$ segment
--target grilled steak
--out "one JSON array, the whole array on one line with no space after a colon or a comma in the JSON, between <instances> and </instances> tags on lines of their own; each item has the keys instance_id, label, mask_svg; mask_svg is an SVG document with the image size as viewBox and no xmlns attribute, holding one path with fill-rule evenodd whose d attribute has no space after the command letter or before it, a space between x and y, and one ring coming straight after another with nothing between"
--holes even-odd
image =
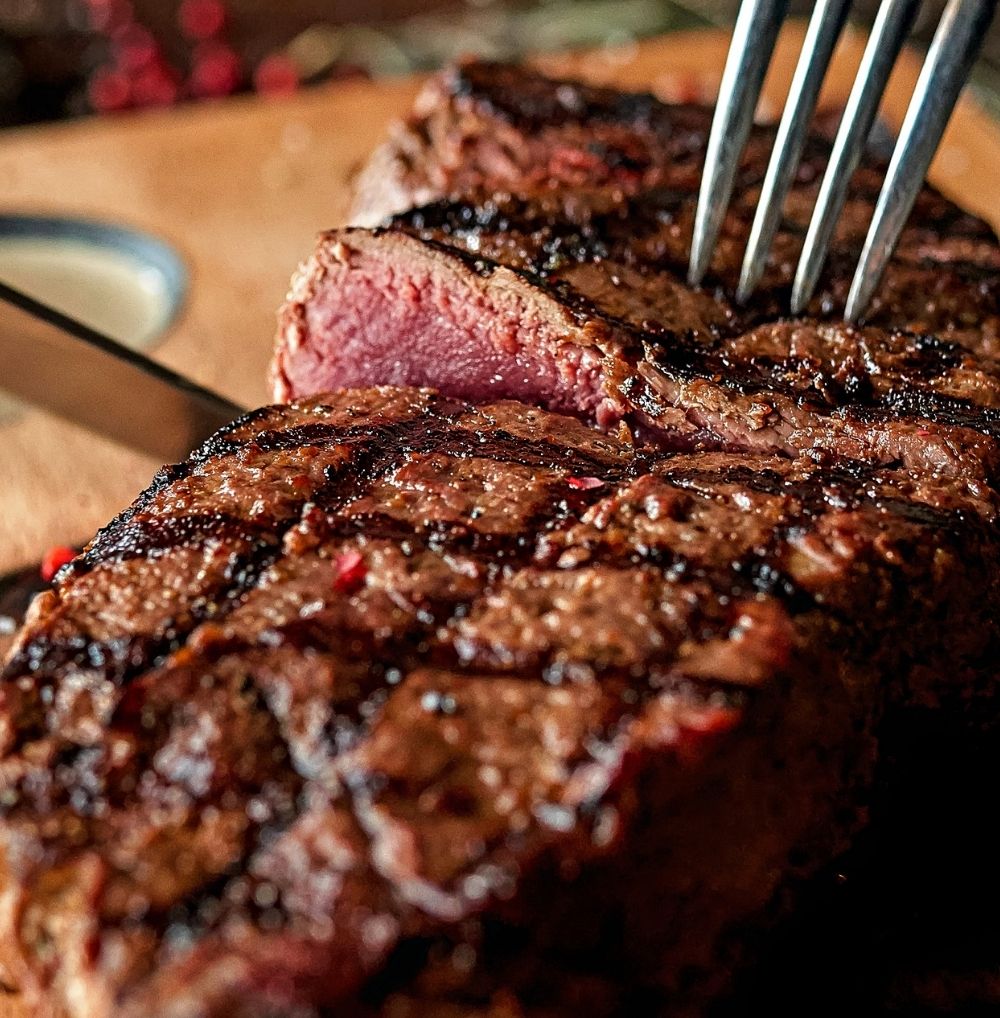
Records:
<instances>
[{"instance_id":1,"label":"grilled steak","mask_svg":"<svg viewBox=\"0 0 1000 1018\"><path fill-rule=\"evenodd\" d=\"M379 153L362 181L387 180L398 197L366 195L369 214L396 209L407 197L430 201L373 230L345 229L326 233L295 279L283 315L274 366L274 394L282 400L347 384L430 384L463 399L519 398L609 426L622 422L671 448L743 449L792 455L814 448L839 456L994 481L997 469L1000 250L990 229L925 188L864 329L836 322L877 195L878 169L860 170L822 285L806 319L783 320L791 274L811 209L826 146L814 138L790 198L761 293L751 308L739 308L727 297L735 282L770 142L768 129L756 130L706 289L693 290L683 284L700 159L710 119L709 110L664 107L650 98L549 81L525 71L470 64L434 83L403 133ZM407 158L406 138L424 145L421 158Z\"/></svg>"},{"instance_id":2,"label":"grilled steak","mask_svg":"<svg viewBox=\"0 0 1000 1018\"><path fill-rule=\"evenodd\" d=\"M931 707L958 706L972 722L991 713L998 618L996 500L951 477L772 456L646 452L567 418L509 402L475 408L425 390L357 390L251 413L171 468L100 534L37 602L6 665L0 696L4 975L71 1018L255 1018L318 1014L431 1018L694 1013L727 982L741 926L773 917L787 888L834 857L863 818L873 775L895 751L885 735Z\"/></svg>"},{"instance_id":3,"label":"grilled steak","mask_svg":"<svg viewBox=\"0 0 1000 1018\"><path fill-rule=\"evenodd\" d=\"M158 477L37 600L6 662L0 693L0 858L4 977L61 1018L474 1018L700 1014L728 988L753 932L783 914L799 885L836 859L880 802L897 758L937 746L938 719L961 717L972 734L994 724L1000 551L997 532L998 248L990 230L927 189L909 229L867 326L851 330L833 319L870 210L878 173L860 171L822 292L805 320L780 318L824 143L812 141L760 299L748 310L728 300L770 134L755 133L709 287L692 291L680 282L708 113L490 65L470 65L432 84L411 120L362 174L359 219L391 223L328 233L293 285L274 369L282 399L358 383L434 384L439 389L358 388L252 412Z\"/></svg>"}]
</instances>

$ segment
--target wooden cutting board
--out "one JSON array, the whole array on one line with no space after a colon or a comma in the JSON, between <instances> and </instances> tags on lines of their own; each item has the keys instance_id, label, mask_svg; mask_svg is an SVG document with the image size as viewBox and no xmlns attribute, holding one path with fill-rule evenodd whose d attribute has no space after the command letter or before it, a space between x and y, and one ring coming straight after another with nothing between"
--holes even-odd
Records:
<instances>
[{"instance_id":1,"label":"wooden cutting board","mask_svg":"<svg viewBox=\"0 0 1000 1018\"><path fill-rule=\"evenodd\" d=\"M192 284L185 309L154 354L164 362L250 406L268 400L265 377L274 328L274 316L295 264L309 251L316 231L344 221L352 173L383 135L389 122L407 111L420 81L407 79L366 83L342 83L282 100L239 99L195 107L7 132L0 147L0 211L94 216L152 232L176 246L188 264ZM0 426L0 573L35 560L47 546L83 540L146 485L158 464L37 412L29 410L13 423ZM547 56L536 61L546 69L628 87L650 89L668 98L713 94L729 44L725 33L711 31L676 34L598 53ZM958 108L932 172L932 180L955 200L1000 226L1000 133L995 123L968 98ZM763 113L779 111L802 39L802 27L791 25L783 33L765 90ZM822 102L832 107L844 102L865 40L848 30L829 74ZM900 124L920 64L916 55L905 54L892 80L882 114L891 126ZM0 998L0 1018L27 1018L14 997Z\"/></svg>"}]
</instances>

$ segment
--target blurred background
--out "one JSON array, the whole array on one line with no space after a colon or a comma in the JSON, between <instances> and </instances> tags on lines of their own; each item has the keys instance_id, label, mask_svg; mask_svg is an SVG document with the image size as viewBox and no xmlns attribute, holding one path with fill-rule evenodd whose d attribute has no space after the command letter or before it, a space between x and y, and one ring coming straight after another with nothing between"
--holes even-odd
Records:
<instances>
[{"instance_id":1,"label":"blurred background","mask_svg":"<svg viewBox=\"0 0 1000 1018\"><path fill-rule=\"evenodd\" d=\"M64 119L94 112L112 114L131 109L210 100L247 91L279 95L334 78L394 74L433 67L461 53L511 58L524 51L626 43L672 29L731 22L739 0L690 0L681 4L656 0L464 0L285 0L279 6L266 0L0 0L0 126ZM993 84L993 65L1000 66L1000 32L998 28L986 51L979 83ZM928 0L915 34L925 40L933 29L941 4ZM853 14L864 21L878 5L870 0L859 0ZM799 1L791 7L805 13L813 4Z\"/></svg>"}]
</instances>

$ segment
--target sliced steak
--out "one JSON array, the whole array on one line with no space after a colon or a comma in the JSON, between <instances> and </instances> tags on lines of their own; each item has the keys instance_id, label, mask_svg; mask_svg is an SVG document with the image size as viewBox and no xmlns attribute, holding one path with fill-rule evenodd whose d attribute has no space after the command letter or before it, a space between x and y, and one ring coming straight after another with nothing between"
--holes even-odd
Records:
<instances>
[{"instance_id":1,"label":"sliced steak","mask_svg":"<svg viewBox=\"0 0 1000 1018\"><path fill-rule=\"evenodd\" d=\"M503 262L409 230L367 231L352 229L328 233L296 279L284 311L274 374L275 396L286 399L334 387L370 382L434 385L455 396L476 401L510 396L583 417L607 429L622 421L667 447L739 449L795 455L811 449L853 459L954 473L977 481L996 478L1000 372L994 359L932 334L809 320L750 323L723 300L686 288L673 273L601 258L540 272L525 267L518 253Z\"/></svg>"},{"instance_id":2,"label":"sliced steak","mask_svg":"<svg viewBox=\"0 0 1000 1018\"><path fill-rule=\"evenodd\" d=\"M698 105L666 105L648 93L633 93L567 80L555 81L525 66L469 60L430 79L417 99L411 115L391 128L388 140L376 150L355 181L355 199L349 219L353 225L376 226L398 213L447 196L529 189L545 191L570 187L602 187L624 194L655 188L689 191L696 188L712 112ZM772 145L774 131L765 127L751 134L740 183L753 185L761 179L758 165ZM801 175L804 180L812 179L829 143L815 138L807 144ZM822 138L829 138L837 125L823 112L816 119Z\"/></svg>"},{"instance_id":3,"label":"sliced steak","mask_svg":"<svg viewBox=\"0 0 1000 1018\"><path fill-rule=\"evenodd\" d=\"M0 694L4 976L38 1005L72 1018L269 1018L294 1015L525 1016L696 1014L729 983L746 930L774 918L790 888L836 856L865 816L872 783L902 740L928 728L909 719L962 711L972 727L994 715L998 556L994 498L957 480L846 462L835 468L775 456L647 453L565 417L510 402L475 408L427 390L355 390L249 414L172 468L103 531L40 599L6 663Z\"/></svg>"},{"instance_id":4,"label":"sliced steak","mask_svg":"<svg viewBox=\"0 0 1000 1018\"><path fill-rule=\"evenodd\" d=\"M552 198L581 190L602 192L608 199L630 197L640 202L639 216L651 222L629 224L645 233L657 219L662 223L664 198L682 204L688 213L697 188L712 115L710 107L663 104L647 93L630 93L569 80L553 80L523 66L468 61L430 80L409 117L374 154L358 178L352 225L372 227L387 224L395 215L448 198L492 197L511 193ZM930 187L923 188L901 249L919 241L918 257L932 264L962 262L996 268L998 255L992 229L961 211ZM720 279L734 281L774 137L773 126L754 126L742 158L732 203L738 215L723 233L714 267ZM787 202L774 273L787 282L789 246L805 233L829 152L830 116L817 117L817 134L809 138ZM866 232L886 168L874 152L857 172L837 232L837 240L853 257ZM671 233L684 268L690 224L682 217ZM913 309L918 308L917 296L936 301L937 288L913 296ZM466 218L464 229L481 225Z\"/></svg>"},{"instance_id":5,"label":"sliced steak","mask_svg":"<svg viewBox=\"0 0 1000 1018\"><path fill-rule=\"evenodd\" d=\"M557 83L525 67L470 61L431 79L417 100L412 115L394 128L388 141L376 151L355 182L356 198L350 220L357 225L375 226L392 215L450 194L509 189L513 186L605 185L631 190L648 185L696 187L707 122L705 109L694 106L666 106L648 94L628 93L566 81Z\"/></svg>"},{"instance_id":6,"label":"sliced steak","mask_svg":"<svg viewBox=\"0 0 1000 1018\"><path fill-rule=\"evenodd\" d=\"M863 329L837 321L870 218L880 178L876 168L860 170L817 296L803 319L784 320L791 276L815 197L826 144L815 138L791 195L761 291L750 308L739 308L731 299L770 143L767 129L754 135L706 288L691 290L684 282L699 167L710 111L662 106L652 98L545 79L520 69L471 64L445 75L429 87L404 135L426 139L426 158L407 164L407 199L435 199L372 230L353 228L327 232L295 278L282 316L273 370L274 396L285 400L344 385L427 384L468 400L523 399L609 427L621 422L670 448L746 449L794 456L809 450L882 464L949 472L979 481L996 479L1000 302L1000 249L991 230L925 187ZM588 165L586 172L564 174L551 167L557 156L558 167ZM501 138L515 161L493 158ZM397 151L398 138L375 161ZM626 182L615 175L627 163Z\"/></svg>"}]
</instances>

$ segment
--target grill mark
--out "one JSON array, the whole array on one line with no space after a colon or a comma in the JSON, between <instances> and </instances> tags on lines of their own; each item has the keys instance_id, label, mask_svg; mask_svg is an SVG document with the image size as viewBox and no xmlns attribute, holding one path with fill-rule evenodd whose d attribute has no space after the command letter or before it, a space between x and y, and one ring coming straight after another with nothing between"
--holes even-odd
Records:
<instances>
[{"instance_id":1,"label":"grill mark","mask_svg":"<svg viewBox=\"0 0 1000 1018\"><path fill-rule=\"evenodd\" d=\"M846 398L834 401L817 389L804 390L778 377L782 372L782 362L761 357L749 362L731 358L712 350L699 350L690 344L671 349L668 355L651 351L647 342L647 363L668 380L683 383L707 379L722 389L746 396L778 395L793 401L796 406L816 411L823 416L836 416L868 422L925 420L941 426L968 428L994 438L1000 436L1000 410L948 395L901 378L885 391L874 390L863 375L858 383L847 388L829 373L817 373L827 389L843 394ZM641 408L655 418L657 414L654 403Z\"/></svg>"},{"instance_id":2,"label":"grill mark","mask_svg":"<svg viewBox=\"0 0 1000 1018\"><path fill-rule=\"evenodd\" d=\"M591 492L552 493L552 499L541 506L527 518L521 532L514 534L479 531L470 522L422 521L418 524L395 518L383 513L367 513L356 515L330 517L322 529L323 540L332 540L359 537L375 540L426 542L426 550L438 552L458 552L488 556L499 564L508 564L524 555L530 558L538 538L556 531L567 522L572 523L592 504L608 493L596 490Z\"/></svg>"},{"instance_id":3,"label":"grill mark","mask_svg":"<svg viewBox=\"0 0 1000 1018\"><path fill-rule=\"evenodd\" d=\"M613 262L638 270L675 275L680 283L686 266L665 254L645 255L636 239L652 242L658 232L656 227L673 223L675 210L667 199L643 203L645 207L634 210L635 198L624 205L575 223L542 209L534 222L518 221L516 212L490 200L483 204L441 203L398 216L386 230L396 230L412 236L436 250L456 257L483 279L503 267L551 297L571 311L579 326L597 320L623 332L637 343L646 333L624 318L612 314L555 274L569 266ZM761 306L759 301L754 309L742 311L729 307L730 325L711 328L710 337L737 336L753 323L773 318L779 306ZM521 244L513 257L492 256L479 250L484 245L470 241L497 236L508 240L512 227L519 231ZM685 334L660 323L649 326L648 335L678 341ZM659 193L678 196L682 193L659 189ZM724 301L723 289L718 289L717 298Z\"/></svg>"},{"instance_id":4,"label":"grill mark","mask_svg":"<svg viewBox=\"0 0 1000 1018\"><path fill-rule=\"evenodd\" d=\"M936 230L923 232L921 236L912 238L915 247L909 249L905 246L895 255L890 265L898 270L912 269L921 271L936 282L949 276L960 284L966 284L965 300L955 310L966 310L971 302L984 300L990 291L997 288L998 268L963 258L948 258L943 260L937 256L920 255L920 249L932 245L946 246L955 235ZM834 281L849 279L860 257L861 245L857 243L851 246L840 246L829 254L819 288L829 288ZM997 244L994 236L982 237L970 234L966 238ZM782 293L790 292L790 288L783 288ZM904 242L912 239L904 234ZM886 283L893 282L890 276ZM986 292L982 289L988 284Z\"/></svg>"},{"instance_id":5,"label":"grill mark","mask_svg":"<svg viewBox=\"0 0 1000 1018\"><path fill-rule=\"evenodd\" d=\"M728 467L718 470L691 469L667 470L656 474L673 486L705 495L703 485L727 485L742 486L763 494L792 498L802 506L799 523L822 515L827 512L871 507L913 524L956 534L967 530L970 525L979 524L985 532L990 527L979 515L960 510L947 510L893 496L877 494L863 485L876 481L876 471L859 463L848 469L843 466L824 466L821 480L791 480L777 471L766 470L755 471L748 467Z\"/></svg>"},{"instance_id":6,"label":"grill mark","mask_svg":"<svg viewBox=\"0 0 1000 1018\"><path fill-rule=\"evenodd\" d=\"M588 554L586 560L568 566L559 564L560 571L569 572L599 565L617 568L652 566L663 571L666 579L671 583L682 584L702 581L710 584L714 597L731 600L765 595L781 602L793 617L814 609L817 603L814 596L801 588L777 563L788 533L796 529L792 523L780 530L775 529L773 543L723 564L702 564L674 548L649 547L613 548L606 545L576 544L574 548L586 547ZM558 558L557 554L532 564L554 567ZM568 549L557 548L558 553Z\"/></svg>"},{"instance_id":7,"label":"grill mark","mask_svg":"<svg viewBox=\"0 0 1000 1018\"><path fill-rule=\"evenodd\" d=\"M171 648L173 641L169 635L157 639L147 636L132 635L110 640L96 641L82 634L56 641L47 635L36 637L10 658L0 677L0 681L12 681L29 674L34 682L44 683L67 667L74 667L86 670L98 670L118 686L138 669L148 667ZM18 737L23 740L27 732L19 726Z\"/></svg>"},{"instance_id":8,"label":"grill mark","mask_svg":"<svg viewBox=\"0 0 1000 1018\"><path fill-rule=\"evenodd\" d=\"M709 345L688 334L665 349L658 334L641 331L626 324L642 347L645 361L666 377L678 381L711 380L723 388L747 395L775 392L801 403L811 403L837 409L858 405L877 405L903 391L927 395L929 404L934 399L941 413L945 415L950 404L970 406L974 404L927 389L910 379L922 374L921 382L928 383L968 360L969 352L958 344L935 336L898 332L892 333L911 344L906 365L905 379L901 377L892 390L879 392L871 386L868 371L853 370L840 379L830 368L818 368L811 372L819 381L807 389L787 381L788 374L801 374L809 369L806 359L782 358L754 355L748 359L737 357L722 344L736 336L720 335ZM866 350L862 340L858 353L864 358ZM977 412L991 409L976 405ZM824 393L837 395L836 401Z\"/></svg>"},{"instance_id":9,"label":"grill mark","mask_svg":"<svg viewBox=\"0 0 1000 1018\"><path fill-rule=\"evenodd\" d=\"M893 335L906 342L911 348L915 363L907 365L908 369L912 367L919 369L936 363L948 369L960 367L969 357L969 351L960 344L934 334L918 333L896 330ZM924 371L925 377L930 376L930 371Z\"/></svg>"},{"instance_id":10,"label":"grill mark","mask_svg":"<svg viewBox=\"0 0 1000 1018\"><path fill-rule=\"evenodd\" d=\"M492 428L486 434L462 430L453 433L444 445L433 450L464 458L485 458L498 462L565 472L571 475L590 474L607 481L621 479L646 462L640 454L623 464L612 459L602 459L581 450L553 444L546 441L521 438L499 428Z\"/></svg>"},{"instance_id":11,"label":"grill mark","mask_svg":"<svg viewBox=\"0 0 1000 1018\"><path fill-rule=\"evenodd\" d=\"M943 260L938 256L922 256L908 259L905 252L902 264L915 266L938 275L942 273L951 273L959 277L962 282L979 285L980 289L978 296L983 298L990 297L995 300L995 295L998 285L998 267L979 263L963 258L955 258ZM926 245L935 242L930 240L922 243Z\"/></svg>"},{"instance_id":12,"label":"grill mark","mask_svg":"<svg viewBox=\"0 0 1000 1018\"><path fill-rule=\"evenodd\" d=\"M223 426L194 450L188 458L180 463L163 465L155 474L150 484L133 502L98 531L94 541L129 522L146 508L159 494L173 483L190 475L196 467L215 457L227 454L238 448L241 443L232 441L230 437L237 429L248 426L272 412L274 407L264 406L249 411Z\"/></svg>"},{"instance_id":13,"label":"grill mark","mask_svg":"<svg viewBox=\"0 0 1000 1018\"><path fill-rule=\"evenodd\" d=\"M288 787L280 789L280 797L269 795L269 806L285 806L265 820L252 821L244 833L239 856L222 872L177 902L164 909L148 908L142 919L161 935L169 927L191 920L189 932L206 932L207 926L195 922L199 910L214 898L221 900L221 893L233 878L246 873L248 859L266 843L268 836L288 830L301 814L297 800L305 781L292 764L291 747L285 738L280 720L272 711L266 695L249 670L246 677L253 689L253 709L264 712L270 722L275 743L283 747L286 761L280 772ZM74 817L101 818L104 814L96 808L98 804L108 804L113 809L128 808L130 792L123 793L92 765L102 765L102 758L91 747L67 745L60 750L61 763L74 772L70 785L58 788L63 807L70 805L68 794L71 789L75 796L72 803ZM117 705L106 731L143 731L146 726L140 718L140 708L128 702L126 693ZM243 801L247 802L262 791L266 785L254 783L241 790ZM152 765L148 754L138 757L130 772L141 773ZM202 800L203 805L211 805L233 793L228 787L209 802ZM16 800L22 802L30 798L31 788L17 792ZM2 810L5 816L17 809L7 802ZM64 852L73 852L72 842L60 844ZM78 800L82 790L88 793L87 803ZM122 717L132 709L132 718ZM63 768L53 768L53 773L58 774ZM46 812L54 812L51 804Z\"/></svg>"},{"instance_id":14,"label":"grill mark","mask_svg":"<svg viewBox=\"0 0 1000 1018\"><path fill-rule=\"evenodd\" d=\"M188 608L189 619L183 625L175 620L158 635L138 634L103 640L80 634L64 639L53 639L47 632L33 639L12 656L0 675L0 681L11 681L29 674L39 690L50 687L68 667L98 671L116 686L124 687L137 675L161 665L167 656L183 646L189 634L204 621L225 617L241 597L258 582L260 576L280 555L278 542L258 540L244 552L234 555L228 582L207 599L193 599ZM22 744L40 731L25 725L19 726L18 739ZM138 557L124 549L117 561ZM168 552L173 545L168 544L161 548L151 549L151 553Z\"/></svg>"},{"instance_id":15,"label":"grill mark","mask_svg":"<svg viewBox=\"0 0 1000 1018\"><path fill-rule=\"evenodd\" d=\"M414 234L424 240L440 240L442 236L452 238L468 247L471 239L518 236L520 241L518 251L531 271L543 275L570 262L577 264L610 258L630 264L643 264L658 268L669 267L663 258L646 259L636 247L636 238L654 238L663 228L672 224L683 205L692 205L693 195L680 190L666 187L656 187L628 197L613 198L607 209L595 210L583 203L578 215L558 205L557 199L540 200L513 195L492 196L477 200L442 200L399 214L392 219L390 227Z\"/></svg>"},{"instance_id":16,"label":"grill mark","mask_svg":"<svg viewBox=\"0 0 1000 1018\"><path fill-rule=\"evenodd\" d=\"M485 195L467 200L443 199L396 215L389 225L427 241L445 238L468 249L470 241L476 240L475 251L492 238L508 241L513 235L518 238L517 254L523 269L543 277L568 263L581 264L609 259L636 267L673 271L682 279L686 265L660 252L646 252L639 240L649 242L674 222L684 206L693 207L695 193L660 185L635 194L616 196L608 207L595 210L584 200L579 207L568 206L551 196L543 198L514 195ZM954 274L967 283L994 282L996 271L962 257L946 260L906 255L902 252L900 265ZM741 313L746 323L773 320L785 305L774 300L787 295L788 285L775 287L772 293L759 293L754 308ZM923 230L921 243L947 244L951 235L947 228L953 219L968 219L956 209L945 209L936 228ZM827 277L849 277L860 250L838 249L828 261ZM794 235L804 235L805 226L785 220L782 229ZM956 229L953 233L963 238L988 240L992 237ZM858 187L852 189L851 198L874 202L874 198ZM597 201L608 199L604 192Z\"/></svg>"},{"instance_id":17,"label":"grill mark","mask_svg":"<svg viewBox=\"0 0 1000 1018\"><path fill-rule=\"evenodd\" d=\"M80 575L100 565L142 557L149 559L178 547L200 547L210 541L246 543L255 548L259 545L273 548L277 542L268 523L255 523L221 512L177 516L159 516L134 519L115 531L102 533L72 565L73 574Z\"/></svg>"},{"instance_id":18,"label":"grill mark","mask_svg":"<svg viewBox=\"0 0 1000 1018\"><path fill-rule=\"evenodd\" d=\"M520 438L498 428L491 428L485 433L441 426L434 422L419 422L419 426L394 431L389 442L381 436L359 444L351 463L351 474L346 478L340 470L329 470L327 483L313 495L312 500L328 511L341 507L367 493L373 483L384 478L412 455L438 453L458 458L484 458L499 463L597 476L606 481L617 480L636 467L636 461L624 464L598 458L583 451L556 445L543 441Z\"/></svg>"},{"instance_id":19,"label":"grill mark","mask_svg":"<svg viewBox=\"0 0 1000 1018\"><path fill-rule=\"evenodd\" d=\"M537 75L538 90L530 89L531 77L522 72L513 88L504 87L503 65L482 63L474 67L462 67L452 75L449 83L451 93L455 98L471 100L511 123L534 129L563 126L569 122L616 124L661 133L669 133L675 127L675 116L650 93L624 93L611 89L567 83L559 90L553 90L551 83ZM699 107L689 106L679 108L706 116Z\"/></svg>"},{"instance_id":20,"label":"grill mark","mask_svg":"<svg viewBox=\"0 0 1000 1018\"><path fill-rule=\"evenodd\" d=\"M787 388L790 394L808 394L836 408L845 407L845 401L873 403L886 397L886 391L876 389L872 384L872 378L879 375L880 367L864 338L860 337L855 351L843 356L837 368L817 367L806 357L772 357L755 353L750 361L729 357L724 349L718 351L720 370L735 371L741 363L747 364L766 388L777 390ZM955 344L929 336L920 338L928 341L894 351L891 355L900 358L898 366L901 376L894 389L940 396L941 392L924 387L960 367L969 359L968 351ZM809 379L806 388L787 381L795 377ZM706 360L705 373L713 369L710 361ZM901 344L909 339L900 333L898 337ZM658 351L656 356L658 361L664 356Z\"/></svg>"},{"instance_id":21,"label":"grill mark","mask_svg":"<svg viewBox=\"0 0 1000 1018\"><path fill-rule=\"evenodd\" d=\"M983 433L993 438L1000 436L1000 408L984 406L932 390L914 387L903 384L890 389L878 399L866 404L849 405L843 409L844 416L853 416L864 422L878 422L896 419L925 419L938 424L966 428Z\"/></svg>"},{"instance_id":22,"label":"grill mark","mask_svg":"<svg viewBox=\"0 0 1000 1018\"><path fill-rule=\"evenodd\" d=\"M224 426L194 450L188 458L181 463L165 465L157 472L150 484L130 506L99 530L95 540L126 523L139 514L160 494L173 483L189 476L200 466L213 459L237 455L240 451L253 445L260 435L273 435L294 429L266 429L242 439L235 439L231 437L236 430L253 424L274 412L274 406L264 406L250 411ZM439 414L450 419L469 409L468 405L433 392L426 407L421 407L417 420ZM381 420L378 414L369 415L368 422ZM387 427L393 422L381 417ZM281 441L275 438L271 442Z\"/></svg>"},{"instance_id":23,"label":"grill mark","mask_svg":"<svg viewBox=\"0 0 1000 1018\"><path fill-rule=\"evenodd\" d=\"M120 536L123 530L128 531L137 517L170 485L191 475L197 467L211 459L236 456L243 450L253 446L264 451L288 451L311 445L353 444L365 437L372 439L378 434L393 442L396 433L408 420L379 424L376 416L373 424L336 426L316 422L284 429L269 429L236 442L229 437L236 429L266 416L274 408L264 407L249 413L225 427L206 441L183 463L165 466L155 476L151 484L134 503L97 532L91 545L77 563L80 567L92 567L100 562L105 549L112 555L127 555L127 539ZM285 533L274 521L260 526L220 514L205 514L188 517L158 517L138 525L140 534L157 519L183 536L186 526L191 528L189 544L199 529L207 536L239 538L243 529L248 539L259 538L266 527L278 543ZM451 419L468 410L468 406L436 395L431 404L416 421L423 421L440 407ZM165 540L158 543L140 541L136 554L166 550L170 546ZM287 527L296 519L305 500L285 520L279 521ZM183 519L191 519L193 523L185 524Z\"/></svg>"}]
</instances>

